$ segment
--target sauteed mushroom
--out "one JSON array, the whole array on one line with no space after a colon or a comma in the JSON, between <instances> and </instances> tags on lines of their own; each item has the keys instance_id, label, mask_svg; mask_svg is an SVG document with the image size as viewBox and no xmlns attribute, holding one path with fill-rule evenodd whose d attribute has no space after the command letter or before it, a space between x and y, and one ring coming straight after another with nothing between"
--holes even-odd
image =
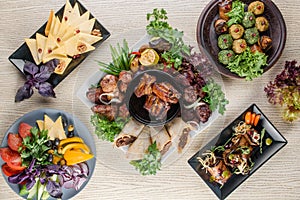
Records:
<instances>
[{"instance_id":1,"label":"sauteed mushroom","mask_svg":"<svg viewBox=\"0 0 300 200\"><path fill-rule=\"evenodd\" d=\"M214 25L216 33L219 34L223 34L227 32L228 30L228 26L226 20L222 19L217 19L219 20L216 20Z\"/></svg>"},{"instance_id":2,"label":"sauteed mushroom","mask_svg":"<svg viewBox=\"0 0 300 200\"><path fill-rule=\"evenodd\" d=\"M265 51L267 51L271 48L272 44L272 39L268 36L263 36L259 39L258 43L262 50L263 49Z\"/></svg>"},{"instance_id":3,"label":"sauteed mushroom","mask_svg":"<svg viewBox=\"0 0 300 200\"><path fill-rule=\"evenodd\" d=\"M219 5L219 14L220 18L225 20L228 21L229 19L229 17L225 14L231 11L232 7L232 0L221 0L223 1L219 2L218 7Z\"/></svg>"}]
</instances>

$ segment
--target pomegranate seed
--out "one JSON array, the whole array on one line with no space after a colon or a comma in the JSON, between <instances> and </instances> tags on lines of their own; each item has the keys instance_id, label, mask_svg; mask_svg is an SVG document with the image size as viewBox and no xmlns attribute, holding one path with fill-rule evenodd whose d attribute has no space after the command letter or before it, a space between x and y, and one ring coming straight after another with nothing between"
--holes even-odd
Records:
<instances>
[{"instance_id":1,"label":"pomegranate seed","mask_svg":"<svg viewBox=\"0 0 300 200\"><path fill-rule=\"evenodd\" d=\"M42 53L42 49L40 47L38 50L38 53Z\"/></svg>"},{"instance_id":2,"label":"pomegranate seed","mask_svg":"<svg viewBox=\"0 0 300 200\"><path fill-rule=\"evenodd\" d=\"M230 9L229 5L226 5L225 8L226 10L230 10Z\"/></svg>"},{"instance_id":3,"label":"pomegranate seed","mask_svg":"<svg viewBox=\"0 0 300 200\"><path fill-rule=\"evenodd\" d=\"M78 30L77 28L76 33L79 34L80 32L79 28Z\"/></svg>"},{"instance_id":4,"label":"pomegranate seed","mask_svg":"<svg viewBox=\"0 0 300 200\"><path fill-rule=\"evenodd\" d=\"M258 136L254 136L254 139L257 140L258 138Z\"/></svg>"},{"instance_id":5,"label":"pomegranate seed","mask_svg":"<svg viewBox=\"0 0 300 200\"><path fill-rule=\"evenodd\" d=\"M232 55L233 54L229 53L228 52L227 57L231 57Z\"/></svg>"},{"instance_id":6,"label":"pomegranate seed","mask_svg":"<svg viewBox=\"0 0 300 200\"><path fill-rule=\"evenodd\" d=\"M68 19L67 15L66 17L65 15L64 20L67 21Z\"/></svg>"},{"instance_id":7,"label":"pomegranate seed","mask_svg":"<svg viewBox=\"0 0 300 200\"><path fill-rule=\"evenodd\" d=\"M227 43L227 39L222 40L226 43Z\"/></svg>"},{"instance_id":8,"label":"pomegranate seed","mask_svg":"<svg viewBox=\"0 0 300 200\"><path fill-rule=\"evenodd\" d=\"M252 22L253 18L252 15L251 17L250 15L249 20L251 20Z\"/></svg>"},{"instance_id":9,"label":"pomegranate seed","mask_svg":"<svg viewBox=\"0 0 300 200\"><path fill-rule=\"evenodd\" d=\"M239 29L237 27L234 32L237 33L239 32Z\"/></svg>"},{"instance_id":10,"label":"pomegranate seed","mask_svg":"<svg viewBox=\"0 0 300 200\"><path fill-rule=\"evenodd\" d=\"M261 6L257 6L257 9L260 10L261 8Z\"/></svg>"},{"instance_id":11,"label":"pomegranate seed","mask_svg":"<svg viewBox=\"0 0 300 200\"><path fill-rule=\"evenodd\" d=\"M61 42L61 39L59 38L57 38L57 42Z\"/></svg>"},{"instance_id":12,"label":"pomegranate seed","mask_svg":"<svg viewBox=\"0 0 300 200\"><path fill-rule=\"evenodd\" d=\"M245 48L245 45L243 44L240 45L241 48Z\"/></svg>"},{"instance_id":13,"label":"pomegranate seed","mask_svg":"<svg viewBox=\"0 0 300 200\"><path fill-rule=\"evenodd\" d=\"M255 37L256 35L256 33L254 33L253 32L252 37Z\"/></svg>"},{"instance_id":14,"label":"pomegranate seed","mask_svg":"<svg viewBox=\"0 0 300 200\"><path fill-rule=\"evenodd\" d=\"M48 49L48 52L49 54L53 52L52 51L51 49Z\"/></svg>"},{"instance_id":15,"label":"pomegranate seed","mask_svg":"<svg viewBox=\"0 0 300 200\"><path fill-rule=\"evenodd\" d=\"M265 21L263 21L262 20L261 25L265 25Z\"/></svg>"}]
</instances>

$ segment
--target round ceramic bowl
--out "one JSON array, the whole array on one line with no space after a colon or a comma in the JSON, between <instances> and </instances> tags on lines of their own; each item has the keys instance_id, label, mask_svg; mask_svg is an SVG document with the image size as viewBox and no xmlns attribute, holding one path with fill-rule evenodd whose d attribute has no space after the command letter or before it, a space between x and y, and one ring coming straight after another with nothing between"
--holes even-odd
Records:
<instances>
[{"instance_id":1,"label":"round ceramic bowl","mask_svg":"<svg viewBox=\"0 0 300 200\"><path fill-rule=\"evenodd\" d=\"M232 72L218 61L218 54L220 50L217 44L218 35L216 33L214 27L214 23L219 17L218 2L219 4L220 0L212 0L204 9L201 14L198 21L197 28L197 40L200 50L205 53L212 64L216 66L217 70L223 75L232 78L243 78ZM268 30L264 33L272 38L272 48L266 52L268 57L267 61L268 65L264 67L264 72L268 71L277 61L281 55L285 45L286 39L286 27L284 19L280 11L276 5L272 1L268 0L260 0L264 3L265 7L263 16L266 17L270 24ZM248 6L253 0L241 0Z\"/></svg>"},{"instance_id":2,"label":"round ceramic bowl","mask_svg":"<svg viewBox=\"0 0 300 200\"><path fill-rule=\"evenodd\" d=\"M175 89L181 93L181 89L180 88L172 76L169 74L160 70L147 70L136 74L136 75L133 79L128 86L128 88L125 96L126 100L125 101L128 109L132 117L136 119L138 121L149 126L160 126L165 124L169 122L177 116L180 110L180 102L179 102L175 104L171 104L169 109L166 115L163 119L159 119L155 117L150 115L148 111L144 107L144 105L146 101L146 97L145 95L139 98L135 95L135 91L137 86L138 86L142 77L146 74L156 77L156 83L167 82L171 84Z\"/></svg>"}]
</instances>

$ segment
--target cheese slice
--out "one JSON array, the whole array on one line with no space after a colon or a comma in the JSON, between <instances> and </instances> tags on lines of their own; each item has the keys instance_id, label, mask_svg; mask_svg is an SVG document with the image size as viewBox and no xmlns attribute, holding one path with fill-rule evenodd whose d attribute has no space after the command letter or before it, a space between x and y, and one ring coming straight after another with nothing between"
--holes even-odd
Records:
<instances>
[{"instance_id":1,"label":"cheese slice","mask_svg":"<svg viewBox=\"0 0 300 200\"><path fill-rule=\"evenodd\" d=\"M56 42L56 41L55 37L51 34L49 34L49 35L46 42L45 48L44 50L43 59L51 54L53 50L57 47Z\"/></svg>"},{"instance_id":2,"label":"cheese slice","mask_svg":"<svg viewBox=\"0 0 300 200\"><path fill-rule=\"evenodd\" d=\"M56 120L52 126L48 131L48 135L50 139L50 140L54 140L56 138L60 139L58 140L66 139L66 135L63 127L62 118L60 115Z\"/></svg>"},{"instance_id":3,"label":"cheese slice","mask_svg":"<svg viewBox=\"0 0 300 200\"><path fill-rule=\"evenodd\" d=\"M50 34L55 37L58 33L59 31L61 22L60 21L57 15L54 20L55 21L54 24L53 28L51 27L49 36Z\"/></svg>"},{"instance_id":4,"label":"cheese slice","mask_svg":"<svg viewBox=\"0 0 300 200\"><path fill-rule=\"evenodd\" d=\"M67 57L63 57L59 58L58 56L59 61L60 61L58 66L55 68L54 73L59 74L60 74L60 75L64 73L67 68L72 60L72 59Z\"/></svg>"},{"instance_id":5,"label":"cheese slice","mask_svg":"<svg viewBox=\"0 0 300 200\"><path fill-rule=\"evenodd\" d=\"M54 21L55 15L53 10L51 10L49 16L45 30L45 35L48 36L50 32L51 28L54 23Z\"/></svg>"},{"instance_id":6,"label":"cheese slice","mask_svg":"<svg viewBox=\"0 0 300 200\"><path fill-rule=\"evenodd\" d=\"M39 61L41 62L42 60L43 55L47 39L48 38L39 33L36 33L36 37L37 49L37 53Z\"/></svg>"},{"instance_id":7,"label":"cheese slice","mask_svg":"<svg viewBox=\"0 0 300 200\"><path fill-rule=\"evenodd\" d=\"M36 122L40 131L44 130L44 121L42 120L36 120Z\"/></svg>"},{"instance_id":8,"label":"cheese slice","mask_svg":"<svg viewBox=\"0 0 300 200\"><path fill-rule=\"evenodd\" d=\"M71 3L68 1L70 0L66 0L65 8L64 9L62 21L63 19L64 21L68 22L72 15L72 11L73 9Z\"/></svg>"},{"instance_id":9,"label":"cheese slice","mask_svg":"<svg viewBox=\"0 0 300 200\"><path fill-rule=\"evenodd\" d=\"M80 33L81 32L90 34L92 32L95 22L95 20L97 19L93 18L87 21L85 21L77 26L75 26L75 31L76 33Z\"/></svg>"},{"instance_id":10,"label":"cheese slice","mask_svg":"<svg viewBox=\"0 0 300 200\"><path fill-rule=\"evenodd\" d=\"M44 118L44 130L48 130L52 127L54 123L52 119L47 115L45 113Z\"/></svg>"},{"instance_id":11,"label":"cheese slice","mask_svg":"<svg viewBox=\"0 0 300 200\"><path fill-rule=\"evenodd\" d=\"M38 60L37 47L36 39L30 39L26 38L25 41L25 42L27 45L30 51L36 65L39 65L40 63L39 58Z\"/></svg>"},{"instance_id":12,"label":"cheese slice","mask_svg":"<svg viewBox=\"0 0 300 200\"><path fill-rule=\"evenodd\" d=\"M79 33L79 38L80 40L85 42L91 45L101 40L102 39L104 38L97 36L85 33Z\"/></svg>"},{"instance_id":13,"label":"cheese slice","mask_svg":"<svg viewBox=\"0 0 300 200\"><path fill-rule=\"evenodd\" d=\"M73 7L69 22L70 26L72 24L76 24L74 25L78 24L78 20L80 17L80 13L78 3L75 3L74 7Z\"/></svg>"},{"instance_id":14,"label":"cheese slice","mask_svg":"<svg viewBox=\"0 0 300 200\"><path fill-rule=\"evenodd\" d=\"M93 50L95 49L95 47L79 39L79 35L78 35L69 39L69 40L65 42L65 47L66 53L67 55L72 57L76 55L82 54Z\"/></svg>"},{"instance_id":15,"label":"cheese slice","mask_svg":"<svg viewBox=\"0 0 300 200\"><path fill-rule=\"evenodd\" d=\"M65 46L60 46L62 47L57 48L50 53L43 57L43 63L45 63L51 60L56 58L58 59L62 57L67 57L66 53Z\"/></svg>"},{"instance_id":16,"label":"cheese slice","mask_svg":"<svg viewBox=\"0 0 300 200\"><path fill-rule=\"evenodd\" d=\"M70 23L70 25L75 27L84 22L89 20L90 16L90 12L88 11L87 10L84 14L79 17L78 18L76 21L72 21L72 23Z\"/></svg>"}]
</instances>

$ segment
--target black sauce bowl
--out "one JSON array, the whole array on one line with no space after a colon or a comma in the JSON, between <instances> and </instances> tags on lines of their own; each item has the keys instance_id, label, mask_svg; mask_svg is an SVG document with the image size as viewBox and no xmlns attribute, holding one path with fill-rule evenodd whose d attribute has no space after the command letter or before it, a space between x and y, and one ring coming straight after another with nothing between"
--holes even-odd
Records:
<instances>
[{"instance_id":1,"label":"black sauce bowl","mask_svg":"<svg viewBox=\"0 0 300 200\"><path fill-rule=\"evenodd\" d=\"M142 77L146 74L157 77L156 78L156 83L167 82L171 84L178 92L182 93L181 89L177 83L176 82L173 76L167 73L160 70L155 70L150 69L152 70L140 71L142 72L137 72L128 86L125 97L125 101L130 114L133 118L142 123L149 126L160 126L165 124L169 122L177 116L180 110L180 100L179 102L175 104L171 104L169 109L165 118L161 119L157 119L156 117L150 115L150 114L144 107L145 102L146 100L146 96L143 96L139 98L136 96L134 92L136 88L139 84Z\"/></svg>"}]
</instances>

